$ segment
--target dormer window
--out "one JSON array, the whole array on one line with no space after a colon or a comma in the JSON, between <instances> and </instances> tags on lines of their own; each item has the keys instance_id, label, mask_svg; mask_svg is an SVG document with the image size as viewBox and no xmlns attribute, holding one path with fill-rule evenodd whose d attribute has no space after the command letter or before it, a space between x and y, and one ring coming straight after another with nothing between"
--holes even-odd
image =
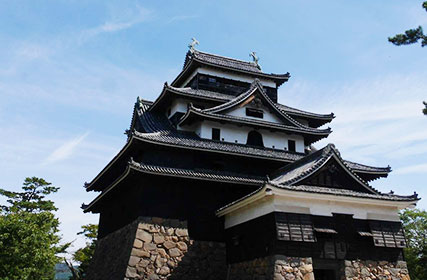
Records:
<instances>
[{"instance_id":1,"label":"dormer window","mask_svg":"<svg viewBox=\"0 0 427 280\"><path fill-rule=\"evenodd\" d=\"M263 111L259 109L250 108L246 108L246 116L249 116L259 118L263 118Z\"/></svg>"},{"instance_id":2,"label":"dormer window","mask_svg":"<svg viewBox=\"0 0 427 280\"><path fill-rule=\"evenodd\" d=\"M212 140L218 140L219 142L220 138L220 129L216 128L212 128Z\"/></svg>"},{"instance_id":3,"label":"dormer window","mask_svg":"<svg viewBox=\"0 0 427 280\"><path fill-rule=\"evenodd\" d=\"M296 142L293 140L288 140L288 150L291 152L295 152L296 150Z\"/></svg>"}]
</instances>

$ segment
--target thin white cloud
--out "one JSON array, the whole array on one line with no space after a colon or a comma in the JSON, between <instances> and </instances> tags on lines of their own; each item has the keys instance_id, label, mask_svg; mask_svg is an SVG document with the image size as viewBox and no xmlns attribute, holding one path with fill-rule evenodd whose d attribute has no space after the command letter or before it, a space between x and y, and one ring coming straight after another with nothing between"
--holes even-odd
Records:
<instances>
[{"instance_id":1,"label":"thin white cloud","mask_svg":"<svg viewBox=\"0 0 427 280\"><path fill-rule=\"evenodd\" d=\"M423 164L420 164L407 166L405 167L399 168L394 172L397 174L427 174L427 163Z\"/></svg>"},{"instance_id":2,"label":"thin white cloud","mask_svg":"<svg viewBox=\"0 0 427 280\"><path fill-rule=\"evenodd\" d=\"M197 15L181 15L177 16L174 16L170 18L167 22L168 24L174 22L187 20L196 18L200 17Z\"/></svg>"},{"instance_id":3,"label":"thin white cloud","mask_svg":"<svg viewBox=\"0 0 427 280\"><path fill-rule=\"evenodd\" d=\"M50 52L50 51L47 47L37 44L25 42L20 46L19 46L15 52L17 57L18 56L25 59L31 60L35 59L44 58L48 56Z\"/></svg>"},{"instance_id":4,"label":"thin white cloud","mask_svg":"<svg viewBox=\"0 0 427 280\"><path fill-rule=\"evenodd\" d=\"M130 28L149 19L151 16L151 11L142 7L138 5L137 6L131 14L126 15L126 18L115 19L108 21L101 25L88 29L82 31L80 38L80 44L88 39L103 33L109 33L116 32Z\"/></svg>"},{"instance_id":5,"label":"thin white cloud","mask_svg":"<svg viewBox=\"0 0 427 280\"><path fill-rule=\"evenodd\" d=\"M89 132L87 132L82 135L73 139L70 140L60 146L56 149L47 157L43 163L45 165L64 160L68 158L72 155L76 148L89 134Z\"/></svg>"}]
</instances>

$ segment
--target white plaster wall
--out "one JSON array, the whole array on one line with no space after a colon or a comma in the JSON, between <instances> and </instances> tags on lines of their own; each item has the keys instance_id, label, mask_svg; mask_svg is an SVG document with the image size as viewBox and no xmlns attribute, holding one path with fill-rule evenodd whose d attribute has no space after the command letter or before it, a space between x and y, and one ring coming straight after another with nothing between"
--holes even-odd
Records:
<instances>
[{"instance_id":1,"label":"white plaster wall","mask_svg":"<svg viewBox=\"0 0 427 280\"><path fill-rule=\"evenodd\" d=\"M223 78L240 81L244 82L251 83L255 80L255 78L249 75L238 74L234 73L224 72L214 69L202 67L198 67L189 77L189 78L184 81L181 86L183 86L187 84L197 73L200 73ZM259 79L261 84L269 87L276 88L276 84L274 82L267 79Z\"/></svg>"},{"instance_id":2,"label":"white plaster wall","mask_svg":"<svg viewBox=\"0 0 427 280\"><path fill-rule=\"evenodd\" d=\"M375 200L368 200L364 203L356 202L347 202L335 200L324 200L308 198L304 198L302 194L299 194L300 197L294 197L268 196L256 202L241 208L225 216L225 229L273 212L281 212L307 214L323 216L333 216L333 213L346 214L352 214L353 218L366 220L371 219L389 221L400 221L397 207L377 205Z\"/></svg>"},{"instance_id":3,"label":"white plaster wall","mask_svg":"<svg viewBox=\"0 0 427 280\"><path fill-rule=\"evenodd\" d=\"M236 108L231 111L226 112L225 114L228 115L253 119L256 120L265 121L275 123L279 123L279 124L283 123L278 117L273 114L270 113L268 109L263 106L264 107L257 108L249 106L243 106L245 107ZM255 109L262 110L264 114L262 119L246 115L246 108L253 108Z\"/></svg>"},{"instance_id":4,"label":"white plaster wall","mask_svg":"<svg viewBox=\"0 0 427 280\"><path fill-rule=\"evenodd\" d=\"M175 112L179 112L186 113L187 111L188 101L186 101L183 99L175 99L172 103L170 109L171 107L171 113L169 117L173 116Z\"/></svg>"},{"instance_id":5,"label":"white plaster wall","mask_svg":"<svg viewBox=\"0 0 427 280\"><path fill-rule=\"evenodd\" d=\"M235 143L246 144L247 138L248 133L254 129L247 127L240 127L236 125L226 124L222 124L214 122L209 121L205 121L201 123L200 132L200 137L207 139L212 139L212 128L219 128L221 131L221 140L226 142ZM257 131L262 134L265 147L284 150L285 148L288 149L288 139L296 141L296 152L304 152L304 140L302 136L298 135L289 135L285 133L277 132L272 132L268 130L261 129Z\"/></svg>"}]
</instances>

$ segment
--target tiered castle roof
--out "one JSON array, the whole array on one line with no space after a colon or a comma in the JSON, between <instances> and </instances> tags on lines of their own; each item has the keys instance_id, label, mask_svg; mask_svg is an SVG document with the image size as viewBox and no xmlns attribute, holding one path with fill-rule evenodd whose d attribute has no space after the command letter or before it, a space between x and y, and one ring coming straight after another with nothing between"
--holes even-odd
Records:
<instances>
[{"instance_id":1,"label":"tiered castle roof","mask_svg":"<svg viewBox=\"0 0 427 280\"><path fill-rule=\"evenodd\" d=\"M291 191L364 198L377 200L414 202L419 198L415 196L399 196L392 194L383 194L371 187L368 182L388 175L391 167L375 167L344 160L332 144L318 151L313 151L311 144L328 136L331 132L330 128L320 128L334 119L334 114L321 114L308 112L277 103L277 88L291 78L289 74L269 74L262 72L257 64L202 52L197 50L193 50L187 53L183 69L170 86L166 82L159 97L153 102L138 98L135 105L127 142L123 148L91 182L85 185L88 191L101 191L100 195L86 207L84 211L96 211L95 206L131 172L146 174L259 186L259 190L248 197L264 190L269 186ZM271 170L263 174L254 174L243 165L241 172L232 172L200 166L179 166L175 163L181 159L171 157L162 163L139 160L138 152L142 150L145 143L155 147L247 158L280 164L282 168ZM273 146L253 145L236 140L232 142L224 138L214 139L203 134L211 129L220 129L233 126L237 131L252 131L272 134ZM311 179L333 161L334 169L330 172L340 172L352 180L350 185L327 186ZM303 145L303 150L291 150L290 146L284 148L282 139L286 137ZM238 115L246 108L254 110L261 116ZM227 207L247 198L245 197Z\"/></svg>"}]
</instances>

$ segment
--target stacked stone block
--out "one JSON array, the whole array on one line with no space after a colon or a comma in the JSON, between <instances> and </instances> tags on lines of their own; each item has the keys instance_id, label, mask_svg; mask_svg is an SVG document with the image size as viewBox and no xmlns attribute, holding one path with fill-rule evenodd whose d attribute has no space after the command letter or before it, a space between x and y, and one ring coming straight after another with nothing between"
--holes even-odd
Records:
<instances>
[{"instance_id":1,"label":"stacked stone block","mask_svg":"<svg viewBox=\"0 0 427 280\"><path fill-rule=\"evenodd\" d=\"M275 255L243 262L231 264L229 266L228 280L245 280L249 279L260 280L272 280L270 279L279 280L314 280L313 267L311 258L292 258L279 255Z\"/></svg>"},{"instance_id":2,"label":"stacked stone block","mask_svg":"<svg viewBox=\"0 0 427 280\"><path fill-rule=\"evenodd\" d=\"M225 279L226 268L225 251L225 244L221 243L190 240L186 222L175 220L156 218L143 218L139 222L126 271L126 280L141 279L204 279L221 280Z\"/></svg>"},{"instance_id":3,"label":"stacked stone block","mask_svg":"<svg viewBox=\"0 0 427 280\"><path fill-rule=\"evenodd\" d=\"M294 258L282 256L276 256L274 274L274 280L314 280L313 268L312 263L312 258Z\"/></svg>"},{"instance_id":4,"label":"stacked stone block","mask_svg":"<svg viewBox=\"0 0 427 280\"><path fill-rule=\"evenodd\" d=\"M371 280L375 279L382 280L410 280L406 262L400 261L394 263L385 261L369 261L354 260L350 261L344 261L344 270L345 277L342 279L349 280Z\"/></svg>"}]
</instances>

